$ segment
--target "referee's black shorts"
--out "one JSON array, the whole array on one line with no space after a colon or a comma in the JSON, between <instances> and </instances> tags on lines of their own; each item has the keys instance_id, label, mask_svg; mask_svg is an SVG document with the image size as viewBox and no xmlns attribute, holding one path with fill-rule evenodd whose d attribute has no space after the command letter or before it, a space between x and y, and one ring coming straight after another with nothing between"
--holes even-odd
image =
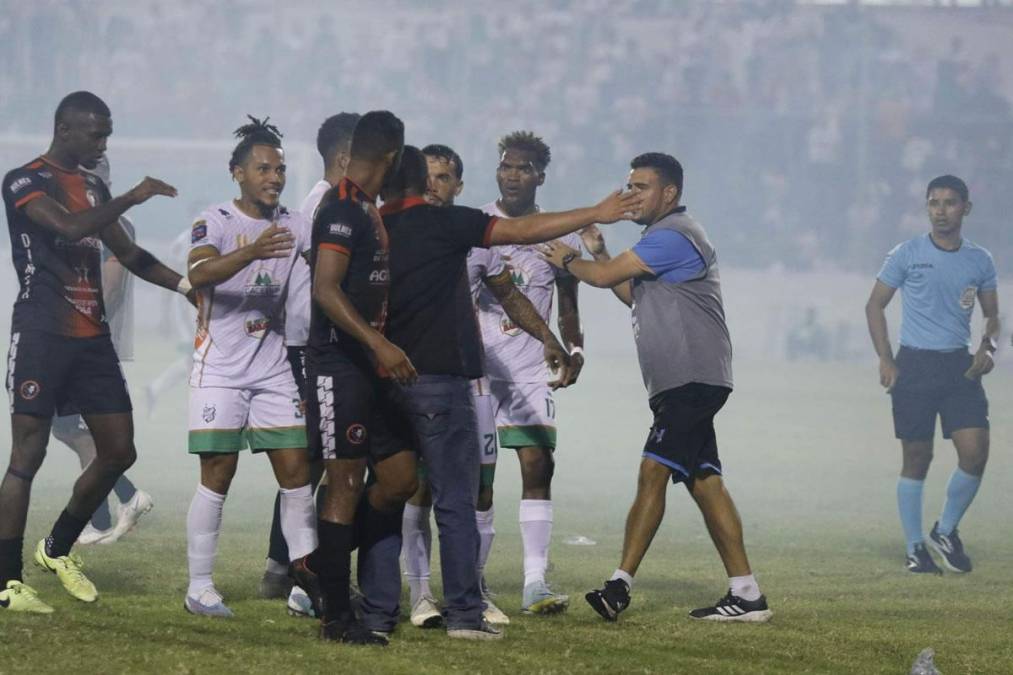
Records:
<instances>
[{"instance_id":1,"label":"referee's black shorts","mask_svg":"<svg viewBox=\"0 0 1013 675\"><path fill-rule=\"evenodd\" d=\"M713 422L715 415L723 407L731 392L729 388L701 383L690 383L660 393L649 399L654 418L642 455L671 469L673 483L684 482L690 485L695 478L710 475L721 475L722 469Z\"/></svg>"},{"instance_id":2,"label":"referee's black shorts","mask_svg":"<svg viewBox=\"0 0 1013 675\"><path fill-rule=\"evenodd\" d=\"M988 403L980 378L970 379L963 376L972 363L972 356L965 350L947 352L915 349L902 346L895 357L899 373L897 381L891 392L895 434L898 439L913 441L928 441L934 438L936 417L940 417L944 439L949 439L954 431L971 428L989 428Z\"/></svg>"}]
</instances>

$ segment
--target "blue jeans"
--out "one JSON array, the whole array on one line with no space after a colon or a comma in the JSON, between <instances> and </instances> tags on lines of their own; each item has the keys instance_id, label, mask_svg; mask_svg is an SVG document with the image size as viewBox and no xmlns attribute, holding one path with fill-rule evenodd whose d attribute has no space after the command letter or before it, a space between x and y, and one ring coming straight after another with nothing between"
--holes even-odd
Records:
<instances>
[{"instance_id":1,"label":"blue jeans","mask_svg":"<svg viewBox=\"0 0 1013 675\"><path fill-rule=\"evenodd\" d=\"M447 628L474 628L481 623L483 608L476 566L479 544L475 513L479 480L480 465L474 406L470 392L470 381L463 377L444 375L421 375L415 385L402 388L419 443L418 452L425 462L432 491L435 517L438 525L444 597L444 614Z\"/></svg>"}]
</instances>

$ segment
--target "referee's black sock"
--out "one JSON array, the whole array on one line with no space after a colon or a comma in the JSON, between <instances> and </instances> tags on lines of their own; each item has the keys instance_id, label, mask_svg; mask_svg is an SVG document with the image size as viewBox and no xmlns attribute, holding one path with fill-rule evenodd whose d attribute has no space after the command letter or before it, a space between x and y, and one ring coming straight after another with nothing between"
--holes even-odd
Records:
<instances>
[{"instance_id":1,"label":"referee's black sock","mask_svg":"<svg viewBox=\"0 0 1013 675\"><path fill-rule=\"evenodd\" d=\"M4 590L8 581L13 580L22 580L22 564L23 538L12 538L10 539L0 539L0 590Z\"/></svg>"},{"instance_id":2,"label":"referee's black sock","mask_svg":"<svg viewBox=\"0 0 1013 675\"><path fill-rule=\"evenodd\" d=\"M81 519L69 513L65 508L56 521L50 534L46 539L45 550L48 557L59 557L67 555L87 524L88 519Z\"/></svg>"},{"instance_id":3,"label":"referee's black sock","mask_svg":"<svg viewBox=\"0 0 1013 675\"><path fill-rule=\"evenodd\" d=\"M318 519L319 547L310 560L310 568L318 574L324 601L325 612L324 621L349 618L350 614L349 590L351 545L354 527Z\"/></svg>"},{"instance_id":4,"label":"referee's black sock","mask_svg":"<svg viewBox=\"0 0 1013 675\"><path fill-rule=\"evenodd\" d=\"M288 565L289 559L289 550L281 528L280 505L280 492L278 492L275 499L273 516L269 538L269 543L268 558L282 564Z\"/></svg>"}]
</instances>

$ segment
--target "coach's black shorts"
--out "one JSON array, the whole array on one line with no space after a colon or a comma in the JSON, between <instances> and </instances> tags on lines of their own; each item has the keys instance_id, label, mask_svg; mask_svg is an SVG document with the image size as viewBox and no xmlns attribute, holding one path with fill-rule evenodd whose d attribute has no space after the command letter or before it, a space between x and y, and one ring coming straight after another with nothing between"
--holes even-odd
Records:
<instances>
[{"instance_id":1,"label":"coach's black shorts","mask_svg":"<svg viewBox=\"0 0 1013 675\"><path fill-rule=\"evenodd\" d=\"M79 413L84 415L130 412L132 407L120 364L109 335L85 338L71 337L37 331L12 331L8 357L7 384L12 413L51 418L56 414L63 415Z\"/></svg>"},{"instance_id":2,"label":"coach's black shorts","mask_svg":"<svg viewBox=\"0 0 1013 675\"><path fill-rule=\"evenodd\" d=\"M645 444L643 455L671 469L673 483L684 481L690 482L697 477L722 473L713 421L715 415L723 407L731 392L729 388L699 383L690 383L661 393L650 399L650 406L654 415L654 421Z\"/></svg>"},{"instance_id":3,"label":"coach's black shorts","mask_svg":"<svg viewBox=\"0 0 1013 675\"><path fill-rule=\"evenodd\" d=\"M325 365L307 364L308 387L307 396L307 431L311 455L328 459L352 459L367 458L376 463L401 451L414 447L411 421L399 390L393 383L351 362L330 362Z\"/></svg>"},{"instance_id":4,"label":"coach's black shorts","mask_svg":"<svg viewBox=\"0 0 1013 675\"><path fill-rule=\"evenodd\" d=\"M896 357L899 376L891 392L895 434L898 439L913 441L928 441L934 438L936 417L940 417L944 439L949 439L953 431L968 428L989 428L988 403L980 378L972 380L965 378L964 374L971 365L972 357L966 350L946 352L914 349L902 346Z\"/></svg>"}]
</instances>

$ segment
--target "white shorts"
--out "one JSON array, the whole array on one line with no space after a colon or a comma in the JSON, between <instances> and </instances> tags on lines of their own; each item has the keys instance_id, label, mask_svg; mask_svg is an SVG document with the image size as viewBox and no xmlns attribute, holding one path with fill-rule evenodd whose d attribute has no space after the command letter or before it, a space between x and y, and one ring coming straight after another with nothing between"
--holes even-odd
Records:
<instances>
[{"instance_id":1,"label":"white shorts","mask_svg":"<svg viewBox=\"0 0 1013 675\"><path fill-rule=\"evenodd\" d=\"M274 449L303 448L307 446L303 406L294 378L288 372L288 377L275 380L269 388L247 389L208 387L191 387L189 401L189 453L235 453L248 447L254 452Z\"/></svg>"},{"instance_id":2,"label":"white shorts","mask_svg":"<svg viewBox=\"0 0 1013 675\"><path fill-rule=\"evenodd\" d=\"M554 449L556 445L555 402L547 382L523 383L490 379L490 389L494 402L499 445L506 448L539 447Z\"/></svg>"}]
</instances>

